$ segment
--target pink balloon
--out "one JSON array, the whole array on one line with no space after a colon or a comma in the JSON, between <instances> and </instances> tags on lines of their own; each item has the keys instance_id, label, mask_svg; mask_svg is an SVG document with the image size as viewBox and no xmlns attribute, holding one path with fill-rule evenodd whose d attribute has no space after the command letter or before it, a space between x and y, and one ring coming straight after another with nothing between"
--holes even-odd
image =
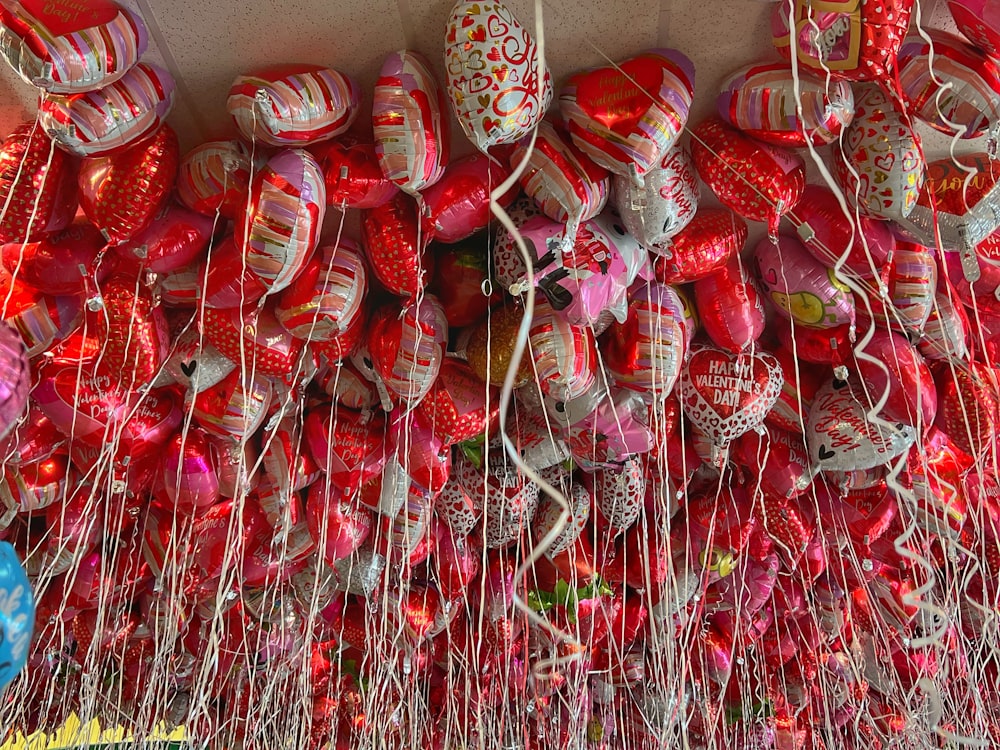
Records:
<instances>
[{"instance_id":1,"label":"pink balloon","mask_svg":"<svg viewBox=\"0 0 1000 750\"><path fill-rule=\"evenodd\" d=\"M207 434L197 429L192 429L174 436L164 448L162 464L162 478L165 495L179 511L188 511L205 508L216 503L220 499L219 481L212 455L212 446Z\"/></svg>"},{"instance_id":2,"label":"pink balloon","mask_svg":"<svg viewBox=\"0 0 1000 750\"><path fill-rule=\"evenodd\" d=\"M694 283L694 293L698 316L710 338L721 348L736 352L743 350L759 338L765 327L765 312L763 303L754 283L740 260L737 256L731 260L722 269Z\"/></svg>"},{"instance_id":3,"label":"pink balloon","mask_svg":"<svg viewBox=\"0 0 1000 750\"><path fill-rule=\"evenodd\" d=\"M368 537L373 523L373 514L368 510L360 506L356 499L343 496L339 491L331 492L327 481L318 481L311 486L308 494L306 518L311 536L320 549L321 553L328 564L332 565L337 561L348 557L363 544Z\"/></svg>"},{"instance_id":4,"label":"pink balloon","mask_svg":"<svg viewBox=\"0 0 1000 750\"><path fill-rule=\"evenodd\" d=\"M958 297L964 305L972 310L979 309L994 315L1000 315L1000 265L983 262L978 263L982 274L977 281L970 283L963 272L960 254L953 252L943 252L942 272L953 286Z\"/></svg>"}]
</instances>

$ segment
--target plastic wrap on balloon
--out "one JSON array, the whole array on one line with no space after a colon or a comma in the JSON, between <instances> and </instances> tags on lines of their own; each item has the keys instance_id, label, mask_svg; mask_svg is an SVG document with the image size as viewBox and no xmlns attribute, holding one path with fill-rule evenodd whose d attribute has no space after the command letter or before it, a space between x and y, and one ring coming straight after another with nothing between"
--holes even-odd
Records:
<instances>
[{"instance_id":1,"label":"plastic wrap on balloon","mask_svg":"<svg viewBox=\"0 0 1000 750\"><path fill-rule=\"evenodd\" d=\"M448 325L439 301L431 294L408 303L400 311L394 304L377 311L368 327L367 343L374 370L390 392L412 405L416 405L429 392L441 369L448 339Z\"/></svg>"},{"instance_id":2,"label":"plastic wrap on balloon","mask_svg":"<svg viewBox=\"0 0 1000 750\"><path fill-rule=\"evenodd\" d=\"M305 146L327 140L346 131L358 114L361 95L360 89L352 78L335 70L315 65L284 67L273 71L237 76L229 91L227 109L244 138L274 146Z\"/></svg>"},{"instance_id":3,"label":"plastic wrap on balloon","mask_svg":"<svg viewBox=\"0 0 1000 750\"><path fill-rule=\"evenodd\" d=\"M606 170L593 162L569 141L559 129L546 119L538 125L533 146L529 154L530 138L519 142L511 154L510 165L513 171L527 158L528 164L518 178L525 193L535 200L549 219L567 224L567 239L572 241L576 229L582 221L592 218L602 211L608 199L610 180Z\"/></svg>"},{"instance_id":4,"label":"plastic wrap on balloon","mask_svg":"<svg viewBox=\"0 0 1000 750\"><path fill-rule=\"evenodd\" d=\"M446 88L453 111L467 137L483 152L496 145L515 142L526 135L542 120L553 96L549 72L544 65L540 69L536 41L505 4L494 0L487 4L458 0L451 12L446 28L445 50Z\"/></svg>"},{"instance_id":5,"label":"plastic wrap on balloon","mask_svg":"<svg viewBox=\"0 0 1000 750\"><path fill-rule=\"evenodd\" d=\"M594 338L589 329L572 325L544 300L537 300L528 338L530 354L534 362L534 371L543 392L558 399L569 400L584 393L594 380L594 368L596 364L596 350Z\"/></svg>"},{"instance_id":6,"label":"plastic wrap on balloon","mask_svg":"<svg viewBox=\"0 0 1000 750\"><path fill-rule=\"evenodd\" d=\"M560 110L574 143L596 163L617 174L630 178L641 185L645 175L675 143L686 124L693 96L695 75L693 63L683 54L673 49L653 49L613 65L577 73L570 77L560 95Z\"/></svg>"},{"instance_id":7,"label":"plastic wrap on balloon","mask_svg":"<svg viewBox=\"0 0 1000 750\"><path fill-rule=\"evenodd\" d=\"M818 146L833 143L853 118L854 100L850 83L834 80L828 84L821 78L802 72L796 82L788 62L765 62L744 67L732 74L723 82L717 102L718 113L727 123L756 139L776 146L793 147Z\"/></svg>"},{"instance_id":8,"label":"plastic wrap on balloon","mask_svg":"<svg viewBox=\"0 0 1000 750\"><path fill-rule=\"evenodd\" d=\"M818 261L793 237L782 236L775 241L765 238L755 246L753 261L754 273L763 290L780 314L803 326L817 328L830 328L855 322L854 300L849 288L837 280L834 271Z\"/></svg>"},{"instance_id":9,"label":"plastic wrap on balloon","mask_svg":"<svg viewBox=\"0 0 1000 750\"><path fill-rule=\"evenodd\" d=\"M786 60L790 60L794 49L798 63L812 69L818 75L857 81L887 82L895 66L897 54L907 32L914 0L886 0L877 4L850 0L836 0L816 6L809 0L783 0L775 6L772 18L772 33L774 46Z\"/></svg>"},{"instance_id":10,"label":"plastic wrap on balloon","mask_svg":"<svg viewBox=\"0 0 1000 750\"><path fill-rule=\"evenodd\" d=\"M614 323L603 336L602 347L605 362L618 383L655 397L665 396L671 392L678 378L688 349L689 339L684 320L683 304L673 288L664 284L654 283L637 288L629 303L628 313L624 323Z\"/></svg>"},{"instance_id":11,"label":"plastic wrap on balloon","mask_svg":"<svg viewBox=\"0 0 1000 750\"><path fill-rule=\"evenodd\" d=\"M383 174L401 189L412 194L440 180L449 159L450 137L444 93L431 71L429 62L417 51L403 50L389 55L383 63L373 96L372 120L377 158Z\"/></svg>"},{"instance_id":12,"label":"plastic wrap on balloon","mask_svg":"<svg viewBox=\"0 0 1000 750\"><path fill-rule=\"evenodd\" d=\"M755 342L763 332L765 325L765 312L763 303L755 284L740 259L736 256L721 269L694 283L694 293L698 316L708 335L716 345L729 351L740 351Z\"/></svg>"},{"instance_id":13,"label":"plastic wrap on balloon","mask_svg":"<svg viewBox=\"0 0 1000 750\"><path fill-rule=\"evenodd\" d=\"M422 193L422 219L423 231L426 236L445 243L454 243L466 238L489 225L493 218L490 203L491 193L511 175L505 160L501 164L483 154L473 153L449 164L442 178ZM503 208L509 205L517 195L518 189L514 186L496 201Z\"/></svg>"},{"instance_id":14,"label":"plastic wrap on balloon","mask_svg":"<svg viewBox=\"0 0 1000 750\"><path fill-rule=\"evenodd\" d=\"M154 65L140 63L127 72L121 79L103 89L81 93L64 95L50 94L43 99L39 109L39 124L61 148L77 156L100 156L136 143L159 129L174 105L175 82L168 72Z\"/></svg>"},{"instance_id":15,"label":"plastic wrap on balloon","mask_svg":"<svg viewBox=\"0 0 1000 750\"><path fill-rule=\"evenodd\" d=\"M805 186L805 170L803 160L794 153L755 141L717 118L708 118L692 130L692 153L699 175L721 202L745 218L768 223L769 232L775 233L781 217L793 209L798 202Z\"/></svg>"},{"instance_id":16,"label":"plastic wrap on balloon","mask_svg":"<svg viewBox=\"0 0 1000 750\"><path fill-rule=\"evenodd\" d=\"M825 471L852 471L866 469L885 464L905 453L916 439L916 431L908 425L876 424L868 419L867 414L870 408L858 396L847 382L835 380L829 382L818 391L811 406L806 427L806 437L812 463Z\"/></svg>"},{"instance_id":17,"label":"plastic wrap on balloon","mask_svg":"<svg viewBox=\"0 0 1000 750\"><path fill-rule=\"evenodd\" d=\"M146 50L148 43L147 29L139 15L113 2L88 4L86 11L70 6L16 0L0 8L0 53L19 76L27 82L44 90L55 93L74 93L104 88L123 77L139 60Z\"/></svg>"},{"instance_id":18,"label":"plastic wrap on balloon","mask_svg":"<svg viewBox=\"0 0 1000 750\"><path fill-rule=\"evenodd\" d=\"M357 142L347 136L333 141L327 141L309 148L319 163L325 179L328 206L343 208L368 209L383 205L393 198L398 191L398 187L383 175L377 157L375 144L368 142Z\"/></svg>"},{"instance_id":19,"label":"plastic wrap on balloon","mask_svg":"<svg viewBox=\"0 0 1000 750\"><path fill-rule=\"evenodd\" d=\"M700 199L700 185L690 152L684 145L676 144L664 153L658 164L651 167L645 176L643 185L639 186L630 178L620 175L614 175L612 186L612 196L619 215L629 232L646 248L666 244L669 239L683 230L695 218Z\"/></svg>"},{"instance_id":20,"label":"plastic wrap on balloon","mask_svg":"<svg viewBox=\"0 0 1000 750\"><path fill-rule=\"evenodd\" d=\"M919 136L895 109L893 103L882 90L874 86L867 86L856 95L855 119L844 133L842 150L835 154L834 171L837 181L850 202L855 203L863 214L874 218L898 220L907 218L914 209L926 176L926 166L921 154Z\"/></svg>"},{"instance_id":21,"label":"plastic wrap on balloon","mask_svg":"<svg viewBox=\"0 0 1000 750\"><path fill-rule=\"evenodd\" d=\"M76 191L77 165L60 150L55 149L53 143L36 122L19 124L6 138L0 148L0 199L4 208L0 218L0 239L6 242L30 242L40 239L44 233L62 230L72 222L76 207Z\"/></svg>"},{"instance_id":22,"label":"plastic wrap on balloon","mask_svg":"<svg viewBox=\"0 0 1000 750\"><path fill-rule=\"evenodd\" d=\"M432 257L425 250L431 238L420 231L417 204L409 195L400 192L390 201L364 213L362 219L365 252L373 274L384 287L393 294L404 297L410 297L422 291L432 278Z\"/></svg>"},{"instance_id":23,"label":"plastic wrap on balloon","mask_svg":"<svg viewBox=\"0 0 1000 750\"><path fill-rule=\"evenodd\" d=\"M749 235L749 229L745 221L729 209L702 207L683 230L662 244L648 248L655 254L654 267L656 278L663 283L682 284L702 279L724 267L731 259L742 251Z\"/></svg>"},{"instance_id":24,"label":"plastic wrap on balloon","mask_svg":"<svg viewBox=\"0 0 1000 750\"><path fill-rule=\"evenodd\" d=\"M994 61L956 35L935 29L907 36L899 51L897 76L907 111L936 129L949 135L960 134L962 138L976 138L1000 123L1000 69Z\"/></svg>"},{"instance_id":25,"label":"plastic wrap on balloon","mask_svg":"<svg viewBox=\"0 0 1000 750\"><path fill-rule=\"evenodd\" d=\"M235 221L235 235L238 247L242 248L246 266L266 285L269 295L278 292L290 285L301 271L317 245L325 214L326 204L325 182L318 164L308 152L296 148L279 152L268 160L266 164L254 177L245 215Z\"/></svg>"},{"instance_id":26,"label":"plastic wrap on balloon","mask_svg":"<svg viewBox=\"0 0 1000 750\"><path fill-rule=\"evenodd\" d=\"M201 144L185 154L180 163L176 183L178 197L185 206L199 213L213 217L218 211L225 218L234 219L245 210L249 193L252 171L249 151L243 143L237 140L225 141L212 141Z\"/></svg>"}]
</instances>

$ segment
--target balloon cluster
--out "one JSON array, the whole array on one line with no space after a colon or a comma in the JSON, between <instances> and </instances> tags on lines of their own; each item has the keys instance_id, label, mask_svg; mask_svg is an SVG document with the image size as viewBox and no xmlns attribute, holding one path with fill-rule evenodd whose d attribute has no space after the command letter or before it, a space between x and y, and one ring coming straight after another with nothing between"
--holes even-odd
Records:
<instances>
[{"instance_id":1,"label":"balloon cluster","mask_svg":"<svg viewBox=\"0 0 1000 750\"><path fill-rule=\"evenodd\" d=\"M37 120L18 127L0 146L2 314L22 340L0 366L9 387L0 533L24 558L39 599L27 669L0 704L0 726L51 728L71 709L140 731L160 720L184 724L195 738L302 746L547 747L864 748L936 746L937 738L999 737L995 628L1000 600L1000 478L996 453L1000 411L1000 189L989 153L927 163L916 122L970 139L1000 122L999 27L973 30L959 11L973 0L949 3L968 38L909 28L912 1L775 4L774 41L781 58L739 69L718 90L718 116L688 126L696 72L682 52L661 48L570 77L556 93L535 39L500 1L458 2L446 26L444 86L418 51L389 54L372 95L370 138L356 137L363 93L351 76L322 66L290 66L238 76L226 103L240 137L205 143L182 155L166 118L174 89L167 73L140 61L147 35L138 16L107 1L77 25L25 0L0 9L0 53L43 94ZM479 151L450 160L450 114ZM830 179L807 185L804 148ZM0 637L13 608L0 580ZM31 380L30 406L22 417L15 393ZM768 235L748 248L751 221L764 223ZM358 214L359 237L349 237L347 214Z\"/></svg>"}]
</instances>

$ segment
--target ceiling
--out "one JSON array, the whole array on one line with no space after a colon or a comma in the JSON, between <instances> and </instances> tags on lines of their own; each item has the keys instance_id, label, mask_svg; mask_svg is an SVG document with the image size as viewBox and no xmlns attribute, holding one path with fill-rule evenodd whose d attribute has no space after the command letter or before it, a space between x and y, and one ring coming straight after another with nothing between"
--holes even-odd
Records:
<instances>
[{"instance_id":1,"label":"ceiling","mask_svg":"<svg viewBox=\"0 0 1000 750\"><path fill-rule=\"evenodd\" d=\"M434 62L443 80L444 29L454 0L162 0L122 0L144 18L150 31L150 48L145 58L168 68L178 81L177 101L170 119L185 147L234 133L225 106L229 85L238 74L282 63L320 63L354 76L369 93L372 89L384 55L402 48L418 48ZM774 56L769 29L772 2L747 0L542 0L547 60L557 83L578 69L622 59L650 47L672 47L685 53L695 63L697 74L693 123L712 112L718 86L726 75L742 65ZM18 122L33 115L37 92L0 64L0 132L7 133ZM950 27L944 0L917 1L925 26ZM534 0L506 0L509 6L526 27L534 23ZM946 151L945 139L932 137L926 145L929 155ZM963 144L963 150L982 150L982 140ZM366 128L367 118L360 117L355 127Z\"/></svg>"}]
</instances>

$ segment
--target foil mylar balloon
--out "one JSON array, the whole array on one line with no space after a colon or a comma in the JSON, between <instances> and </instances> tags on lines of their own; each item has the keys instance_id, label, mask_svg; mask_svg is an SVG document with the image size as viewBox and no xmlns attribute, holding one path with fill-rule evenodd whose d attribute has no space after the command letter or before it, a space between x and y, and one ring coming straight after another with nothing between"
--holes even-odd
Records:
<instances>
[{"instance_id":1,"label":"foil mylar balloon","mask_svg":"<svg viewBox=\"0 0 1000 750\"><path fill-rule=\"evenodd\" d=\"M706 332L716 345L728 351L741 351L758 339L765 329L765 310L760 295L740 259L736 256L723 268L694 283L694 294L699 318Z\"/></svg>"},{"instance_id":2,"label":"foil mylar balloon","mask_svg":"<svg viewBox=\"0 0 1000 750\"><path fill-rule=\"evenodd\" d=\"M145 51L148 43L147 30L141 18L131 11L107 0L87 3L86 9L29 0L16 0L0 7L0 52L9 64L26 82L52 93L70 93L101 89L120 79L136 64Z\"/></svg>"},{"instance_id":3,"label":"foil mylar balloon","mask_svg":"<svg viewBox=\"0 0 1000 750\"><path fill-rule=\"evenodd\" d=\"M103 155L137 142L155 132L162 124L173 107L175 84L171 74L157 66L140 63L127 72L120 80L100 90L68 95L47 95L39 107L39 124L61 148L77 156L94 156Z\"/></svg>"},{"instance_id":4,"label":"foil mylar balloon","mask_svg":"<svg viewBox=\"0 0 1000 750\"><path fill-rule=\"evenodd\" d=\"M499 393L496 388L486 385L476 377L469 364L455 357L445 357L438 376L427 395L417 407L418 413L431 428L435 437L445 447L471 439L485 432L496 422L499 412Z\"/></svg>"},{"instance_id":5,"label":"foil mylar balloon","mask_svg":"<svg viewBox=\"0 0 1000 750\"><path fill-rule=\"evenodd\" d=\"M379 165L375 144L368 142L355 142L350 138L345 137L313 146L310 150L318 161L325 177L328 205L342 208L372 208L383 205L393 198L398 191L397 186L385 177Z\"/></svg>"},{"instance_id":6,"label":"foil mylar balloon","mask_svg":"<svg viewBox=\"0 0 1000 750\"><path fill-rule=\"evenodd\" d=\"M940 406L936 425L949 436L958 447L975 457L993 449L996 441L1000 422L1000 376L996 369L974 361L968 371L956 370L954 377L944 377L940 387Z\"/></svg>"},{"instance_id":7,"label":"foil mylar balloon","mask_svg":"<svg viewBox=\"0 0 1000 750\"><path fill-rule=\"evenodd\" d=\"M53 148L52 141L36 123L22 123L11 132L0 147L0 203L5 207L0 217L0 240L7 242L30 242L40 239L43 233L65 229L71 222L76 209L76 166L66 154Z\"/></svg>"},{"instance_id":8,"label":"foil mylar balloon","mask_svg":"<svg viewBox=\"0 0 1000 750\"><path fill-rule=\"evenodd\" d=\"M0 627L0 692L8 685L25 665L30 653L30 644L35 621L35 601L27 574L22 567L13 547L8 542L0 542Z\"/></svg>"},{"instance_id":9,"label":"foil mylar balloon","mask_svg":"<svg viewBox=\"0 0 1000 750\"><path fill-rule=\"evenodd\" d=\"M362 228L364 235L364 247L370 268L377 279L390 292L401 297L410 297L419 293L430 283L432 273L432 258L425 251L431 237L421 235L416 201L406 193L398 193L391 201L365 212L362 217Z\"/></svg>"},{"instance_id":10,"label":"foil mylar balloon","mask_svg":"<svg viewBox=\"0 0 1000 750\"><path fill-rule=\"evenodd\" d=\"M17 423L25 409L30 388L30 373L25 346L20 336L9 324L3 323L0 327L0 439L4 438Z\"/></svg>"},{"instance_id":11,"label":"foil mylar balloon","mask_svg":"<svg viewBox=\"0 0 1000 750\"><path fill-rule=\"evenodd\" d=\"M806 437L812 463L826 471L851 471L871 468L883 464L904 453L915 441L916 431L908 425L877 425L866 417L868 408L844 381L830 381L818 391L811 406L806 427Z\"/></svg>"},{"instance_id":12,"label":"foil mylar balloon","mask_svg":"<svg viewBox=\"0 0 1000 750\"><path fill-rule=\"evenodd\" d=\"M472 331L466 351L466 359L476 375L486 383L498 387L502 386L508 369L512 363L513 351L524 312L521 308L512 305L495 308ZM521 359L514 378L514 387L519 388L531 382L534 376L530 358L526 352Z\"/></svg>"},{"instance_id":13,"label":"foil mylar balloon","mask_svg":"<svg viewBox=\"0 0 1000 750\"><path fill-rule=\"evenodd\" d=\"M692 130L692 153L699 175L722 202L747 219L766 222L771 232L775 232L781 217L793 209L798 202L805 185L805 172L803 160L793 153L755 141L716 118L709 118Z\"/></svg>"},{"instance_id":14,"label":"foil mylar balloon","mask_svg":"<svg viewBox=\"0 0 1000 750\"><path fill-rule=\"evenodd\" d=\"M749 235L749 229L745 221L729 209L702 207L684 229L664 243L650 248L657 256L654 261L655 278L664 283L683 284L703 278L724 267L729 260L742 251Z\"/></svg>"},{"instance_id":15,"label":"foil mylar balloon","mask_svg":"<svg viewBox=\"0 0 1000 750\"><path fill-rule=\"evenodd\" d=\"M790 60L794 33L798 63L813 69L820 76L830 75L837 78L881 82L887 80L895 66L897 53L908 28L914 0L886 0L880 3L860 2L856 0L836 0L816 6L809 0L782 0L774 9L772 20L773 43L781 55ZM794 29L789 27L789 21L794 21Z\"/></svg>"},{"instance_id":16,"label":"foil mylar balloon","mask_svg":"<svg viewBox=\"0 0 1000 750\"><path fill-rule=\"evenodd\" d=\"M370 323L367 341L373 368L388 390L411 405L415 405L429 392L441 369L448 339L448 325L439 301L432 295L427 295L405 305L401 312L396 305L386 306L377 312Z\"/></svg>"},{"instance_id":17,"label":"foil mylar balloon","mask_svg":"<svg viewBox=\"0 0 1000 750\"><path fill-rule=\"evenodd\" d=\"M717 102L718 114L730 125L758 140L784 147L821 146L835 141L853 118L854 98L849 84L845 81L832 81L828 84L819 77L803 74L798 78L798 91L789 65L785 62L766 62L742 68L723 82Z\"/></svg>"},{"instance_id":18,"label":"foil mylar balloon","mask_svg":"<svg viewBox=\"0 0 1000 750\"><path fill-rule=\"evenodd\" d=\"M928 360L941 360L966 361L969 357L969 332L970 326L968 316L956 293L948 287L947 279L942 277L939 281L939 289L935 296L930 315L924 323L921 336L917 343L919 352Z\"/></svg>"},{"instance_id":19,"label":"foil mylar balloon","mask_svg":"<svg viewBox=\"0 0 1000 750\"><path fill-rule=\"evenodd\" d=\"M267 417L267 410L271 402L273 390L270 380L263 375L249 372L245 373L236 368L215 385L197 393L189 390L186 395L185 408L191 411L196 422L209 433L223 437L232 437L241 440L254 434Z\"/></svg>"},{"instance_id":20,"label":"foil mylar balloon","mask_svg":"<svg viewBox=\"0 0 1000 750\"><path fill-rule=\"evenodd\" d=\"M548 70L544 66L540 69L535 40L501 1L491 0L485 3L460 0L453 7L446 29L445 65L447 78L447 89L454 113L467 136L479 150L485 151L495 145L514 142L528 134L543 118L552 98L552 88Z\"/></svg>"},{"instance_id":21,"label":"foil mylar balloon","mask_svg":"<svg viewBox=\"0 0 1000 750\"><path fill-rule=\"evenodd\" d=\"M424 233L438 241L446 243L455 243L488 226L493 218L490 203L491 192L511 175L505 161L501 164L481 153L473 153L449 164L442 178L422 193L423 203L422 223ZM503 209L512 202L519 191L514 185L507 193L496 200Z\"/></svg>"},{"instance_id":22,"label":"foil mylar balloon","mask_svg":"<svg viewBox=\"0 0 1000 750\"><path fill-rule=\"evenodd\" d=\"M921 155L919 137L895 110L892 103L884 92L875 86L868 86L857 96L854 121L847 129L842 140L844 149L835 156L835 176L843 191L864 215L884 219L905 219L914 208L925 178L925 164Z\"/></svg>"},{"instance_id":23,"label":"foil mylar balloon","mask_svg":"<svg viewBox=\"0 0 1000 750\"><path fill-rule=\"evenodd\" d=\"M115 275L101 289L102 308L96 315L96 329L100 338L104 342L101 364L127 388L137 388L152 381L167 357L170 339L163 307L156 305L150 291L129 275Z\"/></svg>"},{"instance_id":24,"label":"foil mylar balloon","mask_svg":"<svg viewBox=\"0 0 1000 750\"><path fill-rule=\"evenodd\" d=\"M154 136L109 155L84 159L81 164L79 176L80 207L89 220L100 230L109 243L117 245L128 241L151 224L170 196L177 175L179 152L177 136L169 126L164 125Z\"/></svg>"},{"instance_id":25,"label":"foil mylar balloon","mask_svg":"<svg viewBox=\"0 0 1000 750\"><path fill-rule=\"evenodd\" d=\"M879 330L874 332L863 348L863 356L854 356L854 367L860 376L863 387L858 389L858 395L874 406L887 391L887 399L879 414L885 420L909 425L923 432L933 424L938 408L938 400L936 388L928 366L918 351L905 337L891 331Z\"/></svg>"},{"instance_id":26,"label":"foil mylar balloon","mask_svg":"<svg viewBox=\"0 0 1000 750\"><path fill-rule=\"evenodd\" d=\"M212 235L213 221L209 217L168 202L161 210L148 227L123 244L113 246L115 251L122 259L138 261L142 267L156 273L179 270L196 263L207 250Z\"/></svg>"},{"instance_id":27,"label":"foil mylar balloon","mask_svg":"<svg viewBox=\"0 0 1000 750\"><path fill-rule=\"evenodd\" d=\"M206 142L188 152L180 162L176 184L178 196L183 204L196 212L211 216L218 212L225 218L234 219L245 209L251 178L250 154L245 145L239 140Z\"/></svg>"},{"instance_id":28,"label":"foil mylar balloon","mask_svg":"<svg viewBox=\"0 0 1000 750\"><path fill-rule=\"evenodd\" d=\"M995 59L1000 58L1000 6L996 0L948 0L948 8L959 30L977 47Z\"/></svg>"},{"instance_id":29,"label":"foil mylar balloon","mask_svg":"<svg viewBox=\"0 0 1000 750\"><path fill-rule=\"evenodd\" d=\"M806 327L827 328L854 323L855 316L854 300L849 288L837 280L833 271L815 259L796 238L784 236L775 241L765 238L756 244L753 260L755 275L765 292L781 314Z\"/></svg>"},{"instance_id":30,"label":"foil mylar balloon","mask_svg":"<svg viewBox=\"0 0 1000 750\"><path fill-rule=\"evenodd\" d=\"M976 138L1000 122L1000 69L995 62L957 36L943 31L933 29L924 32L930 39L914 34L906 38L899 51L897 75L907 111L938 130L951 135L957 133L964 138Z\"/></svg>"},{"instance_id":31,"label":"foil mylar balloon","mask_svg":"<svg viewBox=\"0 0 1000 750\"><path fill-rule=\"evenodd\" d=\"M582 153L549 121L544 120L538 125L533 147L529 153L530 138L520 142L511 154L510 165L514 171L527 157L528 163L518 179L526 194L536 201L545 215L554 221L567 223L567 238L571 240L580 222L592 218L602 211L608 197L610 182L607 172Z\"/></svg>"},{"instance_id":32,"label":"foil mylar balloon","mask_svg":"<svg viewBox=\"0 0 1000 750\"><path fill-rule=\"evenodd\" d=\"M684 229L695 218L700 198L700 184L691 155L686 147L677 144L664 153L658 165L652 167L646 174L643 186L637 186L633 180L620 175L614 175L612 196L619 215L629 232L646 248L663 244Z\"/></svg>"},{"instance_id":33,"label":"foil mylar balloon","mask_svg":"<svg viewBox=\"0 0 1000 750\"><path fill-rule=\"evenodd\" d=\"M241 370L256 375L283 377L305 366L302 360L304 341L292 336L277 320L271 304L259 307L251 306L221 310L217 309L204 309L203 322L206 338L222 355L228 358Z\"/></svg>"},{"instance_id":34,"label":"foil mylar balloon","mask_svg":"<svg viewBox=\"0 0 1000 750\"><path fill-rule=\"evenodd\" d=\"M921 332L934 307L938 270L933 253L928 247L898 239L892 259L882 272L886 292L885 297L869 294L872 315L877 322L906 334ZM869 310L862 302L858 294L858 308L860 313L867 315Z\"/></svg>"},{"instance_id":35,"label":"foil mylar balloon","mask_svg":"<svg viewBox=\"0 0 1000 750\"><path fill-rule=\"evenodd\" d=\"M300 272L317 245L326 210L325 182L318 164L307 151L289 148L272 156L254 178L245 216L236 221L235 234L238 246L242 248L246 266L267 286L269 295L288 287Z\"/></svg>"},{"instance_id":36,"label":"foil mylar balloon","mask_svg":"<svg viewBox=\"0 0 1000 750\"><path fill-rule=\"evenodd\" d=\"M307 445L315 461L325 472L332 487L339 488L344 497L351 497L370 479L380 472L386 461L385 448L385 418L378 413L358 412L343 408L331 409L313 408L306 417L303 432Z\"/></svg>"},{"instance_id":37,"label":"foil mylar balloon","mask_svg":"<svg viewBox=\"0 0 1000 750\"><path fill-rule=\"evenodd\" d=\"M205 508L214 504L220 499L219 480L213 459L211 443L207 434L201 430L193 429L175 435L165 446L161 466L163 489L169 501L184 509L192 510Z\"/></svg>"},{"instance_id":38,"label":"foil mylar balloon","mask_svg":"<svg viewBox=\"0 0 1000 750\"><path fill-rule=\"evenodd\" d=\"M169 356L164 364L165 376L195 394L219 383L238 366L218 351L205 337L193 327L173 340ZM158 378L157 384L163 382Z\"/></svg>"},{"instance_id":39,"label":"foil mylar balloon","mask_svg":"<svg viewBox=\"0 0 1000 750\"><path fill-rule=\"evenodd\" d=\"M389 55L383 63L373 96L372 121L377 158L383 174L401 189L412 194L437 182L443 174L450 153L450 134L446 115L444 94L431 71L429 63L419 52L404 50Z\"/></svg>"},{"instance_id":40,"label":"foil mylar balloon","mask_svg":"<svg viewBox=\"0 0 1000 750\"><path fill-rule=\"evenodd\" d=\"M653 49L615 65L582 72L572 75L560 95L560 109L574 143L596 163L616 174L630 177L638 184L642 184L644 176L676 141L686 124L693 96L695 73L693 64L684 54L672 49Z\"/></svg>"},{"instance_id":41,"label":"foil mylar balloon","mask_svg":"<svg viewBox=\"0 0 1000 750\"><path fill-rule=\"evenodd\" d=\"M544 300L538 299L536 303L528 338L529 350L534 363L534 370L542 392L561 400L569 400L584 394L594 381L594 370L597 355L593 335L590 329L571 325Z\"/></svg>"},{"instance_id":42,"label":"foil mylar balloon","mask_svg":"<svg viewBox=\"0 0 1000 750\"><path fill-rule=\"evenodd\" d=\"M260 141L271 146L305 146L327 140L346 131L358 114L361 93L353 79L335 70L313 65L283 67L277 70L238 76L230 89L226 107L242 135L249 141Z\"/></svg>"}]
</instances>

